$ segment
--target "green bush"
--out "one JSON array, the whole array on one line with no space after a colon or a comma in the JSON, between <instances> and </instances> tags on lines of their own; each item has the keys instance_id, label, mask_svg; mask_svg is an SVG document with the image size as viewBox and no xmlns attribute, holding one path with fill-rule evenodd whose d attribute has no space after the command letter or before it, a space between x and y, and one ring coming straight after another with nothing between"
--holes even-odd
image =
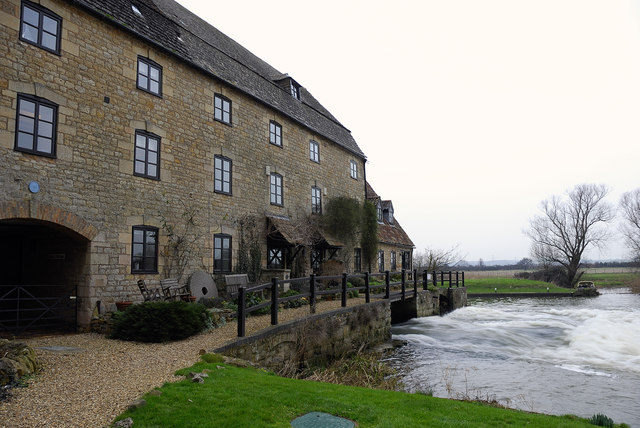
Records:
<instances>
[{"instance_id":1,"label":"green bush","mask_svg":"<svg viewBox=\"0 0 640 428\"><path fill-rule=\"evenodd\" d=\"M191 336L210 327L212 323L211 317L204 305L196 303L178 302L146 302L141 304L133 305L126 310L115 314L113 329L110 337L115 339L144 342L164 342L183 339Z\"/></svg>"},{"instance_id":2,"label":"green bush","mask_svg":"<svg viewBox=\"0 0 640 428\"><path fill-rule=\"evenodd\" d=\"M359 291L357 290L349 290L347 294L348 297L351 298L355 298L359 297Z\"/></svg>"},{"instance_id":3,"label":"green bush","mask_svg":"<svg viewBox=\"0 0 640 428\"><path fill-rule=\"evenodd\" d=\"M356 277L352 277L354 278L350 278L349 282L351 283L353 287L364 287L365 285L365 283L364 278Z\"/></svg>"},{"instance_id":4,"label":"green bush","mask_svg":"<svg viewBox=\"0 0 640 428\"><path fill-rule=\"evenodd\" d=\"M309 303L305 298L301 298L288 301L281 304L284 309L300 307ZM287 297L300 295L301 293L291 289L278 296L281 298L285 298Z\"/></svg>"},{"instance_id":5,"label":"green bush","mask_svg":"<svg viewBox=\"0 0 640 428\"><path fill-rule=\"evenodd\" d=\"M605 415L601 414L596 414L589 419L589 422L594 425L599 426L613 428L614 424L613 420Z\"/></svg>"}]
</instances>

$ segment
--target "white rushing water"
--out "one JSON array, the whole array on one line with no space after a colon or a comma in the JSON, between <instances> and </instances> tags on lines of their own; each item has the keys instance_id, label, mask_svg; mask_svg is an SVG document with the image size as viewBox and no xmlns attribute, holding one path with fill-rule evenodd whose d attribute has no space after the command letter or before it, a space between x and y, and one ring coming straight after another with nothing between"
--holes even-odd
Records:
<instances>
[{"instance_id":1,"label":"white rushing water","mask_svg":"<svg viewBox=\"0 0 640 428\"><path fill-rule=\"evenodd\" d=\"M587 418L600 412L618 421L640 427L640 296L616 289L595 298L511 299L478 300L443 317L418 318L392 328L393 338L408 341L407 345L398 350L391 362L406 373L404 382L409 391L431 392L436 396L449 398L494 399L505 405L530 411L554 414L576 414Z\"/></svg>"}]
</instances>

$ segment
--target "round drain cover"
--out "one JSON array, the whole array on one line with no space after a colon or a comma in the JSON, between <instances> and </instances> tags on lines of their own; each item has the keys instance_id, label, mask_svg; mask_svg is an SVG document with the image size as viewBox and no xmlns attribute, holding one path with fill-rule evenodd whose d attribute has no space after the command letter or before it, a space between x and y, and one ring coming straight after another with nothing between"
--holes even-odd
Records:
<instances>
[{"instance_id":1,"label":"round drain cover","mask_svg":"<svg viewBox=\"0 0 640 428\"><path fill-rule=\"evenodd\" d=\"M295 428L351 428L355 427L355 423L347 419L334 416L330 414L319 412L311 412L295 419L291 422L291 426Z\"/></svg>"}]
</instances>

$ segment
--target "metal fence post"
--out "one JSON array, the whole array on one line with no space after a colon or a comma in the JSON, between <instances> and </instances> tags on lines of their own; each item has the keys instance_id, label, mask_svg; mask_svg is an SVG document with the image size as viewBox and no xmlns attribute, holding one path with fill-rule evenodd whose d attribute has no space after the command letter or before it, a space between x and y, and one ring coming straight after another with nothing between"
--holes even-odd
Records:
<instances>
[{"instance_id":1,"label":"metal fence post","mask_svg":"<svg viewBox=\"0 0 640 428\"><path fill-rule=\"evenodd\" d=\"M390 273L387 269L385 272L385 299L389 299L390 297Z\"/></svg>"},{"instance_id":2,"label":"metal fence post","mask_svg":"<svg viewBox=\"0 0 640 428\"><path fill-rule=\"evenodd\" d=\"M238 291L238 310L237 314L238 332L238 337L245 337L245 309L246 291L246 287L239 286Z\"/></svg>"},{"instance_id":3,"label":"metal fence post","mask_svg":"<svg viewBox=\"0 0 640 428\"><path fill-rule=\"evenodd\" d=\"M370 282L369 271L365 272L365 301L366 303L370 303Z\"/></svg>"},{"instance_id":4,"label":"metal fence post","mask_svg":"<svg viewBox=\"0 0 640 428\"><path fill-rule=\"evenodd\" d=\"M347 273L343 273L342 276L342 293L341 306L346 308L347 304Z\"/></svg>"},{"instance_id":5,"label":"metal fence post","mask_svg":"<svg viewBox=\"0 0 640 428\"><path fill-rule=\"evenodd\" d=\"M278 325L278 280L277 276L272 278L271 301L271 325Z\"/></svg>"}]
</instances>

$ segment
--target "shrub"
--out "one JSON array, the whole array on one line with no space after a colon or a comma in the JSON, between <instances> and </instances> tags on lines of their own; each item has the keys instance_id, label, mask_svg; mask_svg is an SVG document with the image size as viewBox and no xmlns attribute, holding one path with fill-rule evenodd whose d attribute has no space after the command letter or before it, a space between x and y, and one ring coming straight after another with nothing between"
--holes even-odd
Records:
<instances>
[{"instance_id":1,"label":"shrub","mask_svg":"<svg viewBox=\"0 0 640 428\"><path fill-rule=\"evenodd\" d=\"M353 287L364 287L365 285L365 283L364 278L356 277L352 277L354 278L350 278L349 282L351 283Z\"/></svg>"},{"instance_id":2,"label":"shrub","mask_svg":"<svg viewBox=\"0 0 640 428\"><path fill-rule=\"evenodd\" d=\"M605 415L601 414L596 414L589 419L589 422L594 425L599 426L613 428L614 424L613 420Z\"/></svg>"},{"instance_id":3,"label":"shrub","mask_svg":"<svg viewBox=\"0 0 640 428\"><path fill-rule=\"evenodd\" d=\"M282 303L282 307L286 309L289 308L295 308L300 307L308 303L307 300L301 297L302 298L292 300L285 302ZM282 298L299 295L302 294L294 290L290 289L279 296Z\"/></svg>"},{"instance_id":4,"label":"shrub","mask_svg":"<svg viewBox=\"0 0 640 428\"><path fill-rule=\"evenodd\" d=\"M115 314L113 329L110 337L115 339L144 342L163 342L184 339L208 328L212 323L210 315L204 305L196 303L178 302L147 302L137 305L133 305L126 311Z\"/></svg>"},{"instance_id":5,"label":"shrub","mask_svg":"<svg viewBox=\"0 0 640 428\"><path fill-rule=\"evenodd\" d=\"M355 298L359 297L359 291L357 290L349 290L347 294L348 298Z\"/></svg>"},{"instance_id":6,"label":"shrub","mask_svg":"<svg viewBox=\"0 0 640 428\"><path fill-rule=\"evenodd\" d=\"M263 298L255 292L251 292L246 294L245 307L247 309L260 304L267 300ZM270 306L265 307L260 309L247 315L259 315L266 314L270 313ZM238 299L236 298L233 303L235 304L235 309L237 312Z\"/></svg>"}]
</instances>

